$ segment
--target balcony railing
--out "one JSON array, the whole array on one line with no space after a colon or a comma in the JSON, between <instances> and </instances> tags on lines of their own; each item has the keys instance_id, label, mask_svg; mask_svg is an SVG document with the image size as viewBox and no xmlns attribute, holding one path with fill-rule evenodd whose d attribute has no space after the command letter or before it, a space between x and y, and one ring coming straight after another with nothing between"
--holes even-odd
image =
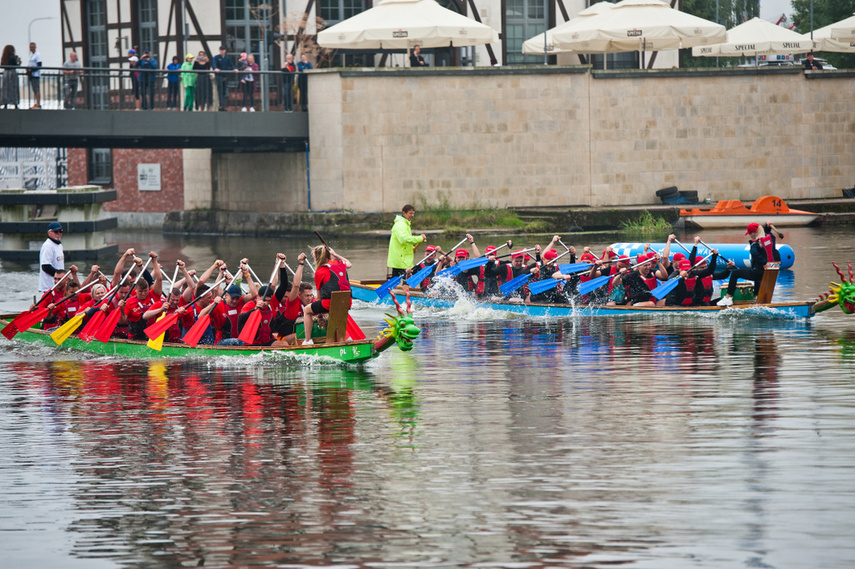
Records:
<instances>
[{"instance_id":1,"label":"balcony railing","mask_svg":"<svg viewBox=\"0 0 855 569\"><path fill-rule=\"evenodd\" d=\"M139 110L183 110L185 106L185 90L180 77L189 74L197 75L192 110L218 111L222 98L224 110L232 111L253 108L256 112L265 109L270 111L301 110L293 85L298 83L298 73L285 74L279 71L229 71L217 73L210 71L181 71L86 67L79 69L77 75L67 75L64 68L41 67L40 72L40 107L46 109ZM6 69L15 69L19 101L18 108L28 109L35 105L36 98L25 67L3 68L2 83L6 82L10 76ZM177 84L169 81L168 75L178 79ZM241 81L248 75L252 76L253 81ZM292 102L289 106L286 97L290 97ZM3 92L7 87L0 85ZM178 86L170 88L170 83Z\"/></svg>"}]
</instances>

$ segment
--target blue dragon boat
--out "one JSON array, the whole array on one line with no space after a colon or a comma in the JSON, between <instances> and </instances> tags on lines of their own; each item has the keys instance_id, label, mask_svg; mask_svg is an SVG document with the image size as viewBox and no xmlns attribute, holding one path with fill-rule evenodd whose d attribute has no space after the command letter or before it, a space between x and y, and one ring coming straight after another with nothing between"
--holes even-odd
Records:
<instances>
[{"instance_id":1,"label":"blue dragon boat","mask_svg":"<svg viewBox=\"0 0 855 569\"><path fill-rule=\"evenodd\" d=\"M687 314L715 316L721 314L767 318L807 319L814 315L814 302L802 302L756 303L752 301L737 301L731 307L705 306L637 307L631 306L594 306L566 304L549 304L513 302L506 300L484 300L466 296L466 301L481 307L503 312L535 317L610 316L645 315L676 315ZM351 280L350 284L353 298L364 302L378 304L395 304L390 293L379 299L375 289L384 281L359 281ZM409 298L413 305L437 308L451 308L461 300L455 296L435 296L410 289ZM406 301L407 293L399 287L390 291L400 303Z\"/></svg>"}]
</instances>

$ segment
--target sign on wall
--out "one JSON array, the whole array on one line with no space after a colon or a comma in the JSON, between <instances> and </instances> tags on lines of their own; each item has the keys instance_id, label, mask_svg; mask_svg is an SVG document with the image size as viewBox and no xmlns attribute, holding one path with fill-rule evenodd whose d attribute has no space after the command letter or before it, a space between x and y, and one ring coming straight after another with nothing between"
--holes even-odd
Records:
<instances>
[{"instance_id":1,"label":"sign on wall","mask_svg":"<svg viewBox=\"0 0 855 569\"><path fill-rule=\"evenodd\" d=\"M161 164L144 164L140 163L138 166L138 191L161 191Z\"/></svg>"}]
</instances>

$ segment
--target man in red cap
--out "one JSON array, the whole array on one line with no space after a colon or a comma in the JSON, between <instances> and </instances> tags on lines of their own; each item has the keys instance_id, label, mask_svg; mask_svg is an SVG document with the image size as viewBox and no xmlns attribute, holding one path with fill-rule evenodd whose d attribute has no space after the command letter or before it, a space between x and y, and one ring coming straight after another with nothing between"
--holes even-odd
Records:
<instances>
[{"instance_id":1,"label":"man in red cap","mask_svg":"<svg viewBox=\"0 0 855 569\"><path fill-rule=\"evenodd\" d=\"M681 280L672 291L666 296L666 306L700 306L705 305L703 291L705 286L704 279L711 279L714 272L718 256L718 249L713 249L709 264L702 259L694 261L699 266L695 267L691 261L687 259L681 260L677 269L680 273Z\"/></svg>"},{"instance_id":2,"label":"man in red cap","mask_svg":"<svg viewBox=\"0 0 855 569\"><path fill-rule=\"evenodd\" d=\"M442 253L441 248L432 245L428 245L425 250L426 256L423 261L413 268L413 272L417 272L425 268L425 267L435 265L437 262L437 252ZM419 286L423 292L425 291L430 287L433 275L436 273L436 268L430 276L422 280Z\"/></svg>"},{"instance_id":3,"label":"man in red cap","mask_svg":"<svg viewBox=\"0 0 855 569\"><path fill-rule=\"evenodd\" d=\"M455 281L466 291L471 292L475 290L476 284L472 278L478 278L480 267L476 267L467 271L462 272L455 277ZM458 248L454 253L454 260L449 263L449 267L455 265L470 258L470 252L462 248ZM467 233L465 238L469 241L472 254L473 257L480 257L481 255L472 235ZM447 253L444 258L447 262L451 252Z\"/></svg>"},{"instance_id":4,"label":"man in red cap","mask_svg":"<svg viewBox=\"0 0 855 569\"><path fill-rule=\"evenodd\" d=\"M740 278L754 281L755 291L759 290L759 286L765 270L765 266L769 260L766 249L761 243L761 238L765 237L763 230L758 223L749 223L745 235L749 237L750 249L750 268L742 268L731 271L730 278L726 294L716 304L719 306L730 306L734 303L732 299L735 292L737 282Z\"/></svg>"},{"instance_id":5,"label":"man in red cap","mask_svg":"<svg viewBox=\"0 0 855 569\"><path fill-rule=\"evenodd\" d=\"M654 251L646 254L639 255L637 259L637 265L634 270L622 269L619 277L614 280L614 284L623 284L630 304L634 306L661 306L665 305L665 299L658 300L651 296L651 291L659 285L656 275L657 265L660 272L666 272L658 256Z\"/></svg>"},{"instance_id":6,"label":"man in red cap","mask_svg":"<svg viewBox=\"0 0 855 569\"><path fill-rule=\"evenodd\" d=\"M479 278L479 282L476 288L476 293L480 296L488 297L500 295L500 286L512 278L512 271L509 264L499 261L496 257L497 247L490 245L485 250L485 255L490 260L485 266L480 268ZM512 244L512 240L506 241L509 248Z\"/></svg>"}]
</instances>

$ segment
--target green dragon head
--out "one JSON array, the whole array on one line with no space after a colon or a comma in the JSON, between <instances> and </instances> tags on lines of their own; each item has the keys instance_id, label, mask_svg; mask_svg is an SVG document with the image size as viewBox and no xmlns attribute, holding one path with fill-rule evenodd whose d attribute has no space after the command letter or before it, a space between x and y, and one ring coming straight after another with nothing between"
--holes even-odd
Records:
<instances>
[{"instance_id":1,"label":"green dragon head","mask_svg":"<svg viewBox=\"0 0 855 569\"><path fill-rule=\"evenodd\" d=\"M836 263L832 263L841 279L842 283L831 282L828 293L824 293L818 297L814 308L815 312L820 312L828 309L836 305L840 306L841 310L846 314L851 314L855 313L855 282L853 282L853 271L850 263L848 263L849 275L848 282Z\"/></svg>"},{"instance_id":2,"label":"green dragon head","mask_svg":"<svg viewBox=\"0 0 855 569\"><path fill-rule=\"evenodd\" d=\"M407 295L407 309L405 312L393 294L391 296L396 306L398 313L398 317L386 313L388 327L381 332L381 336L393 338L401 351L410 351L413 347L413 341L417 338L420 333L420 329L414 323L414 319L412 315L412 307L408 292Z\"/></svg>"}]
</instances>

